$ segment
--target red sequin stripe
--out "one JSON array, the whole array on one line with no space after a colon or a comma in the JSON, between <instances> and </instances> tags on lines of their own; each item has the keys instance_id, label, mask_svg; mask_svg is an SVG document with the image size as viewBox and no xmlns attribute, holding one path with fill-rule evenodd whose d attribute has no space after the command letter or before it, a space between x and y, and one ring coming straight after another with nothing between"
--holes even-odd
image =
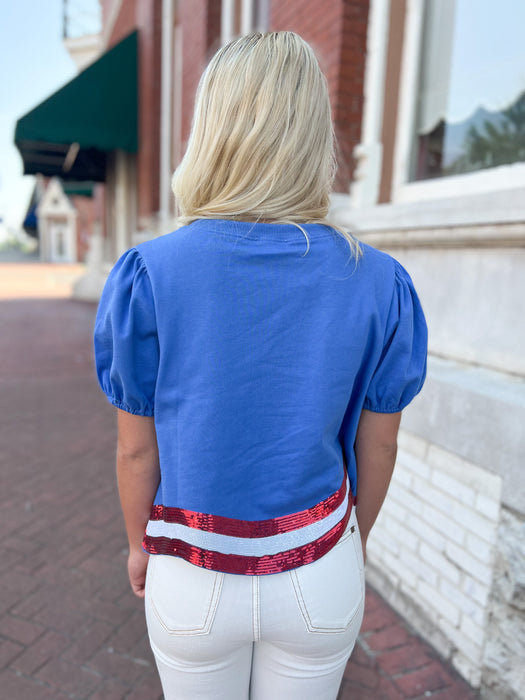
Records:
<instances>
[{"instance_id":1,"label":"red sequin stripe","mask_svg":"<svg viewBox=\"0 0 525 700\"><path fill-rule=\"evenodd\" d=\"M180 540L163 537L153 537L146 535L143 542L144 549L151 554L161 554L178 556L193 564L203 568L229 573L249 575L258 575L278 573L310 563L318 559L328 552L338 542L346 527L351 511L351 503L343 519L327 533L314 542L278 554L259 557L227 554L200 548L186 543Z\"/></svg>"},{"instance_id":2,"label":"red sequin stripe","mask_svg":"<svg viewBox=\"0 0 525 700\"><path fill-rule=\"evenodd\" d=\"M180 508L168 507L161 505L154 505L151 510L150 520L162 520L169 523L176 523L209 532L214 532L219 534L245 538L260 538L291 531L301 528L323 519L335 510L343 501L346 495L347 482L346 475L339 490L312 508L288 515L266 520L249 521L197 512Z\"/></svg>"}]
</instances>

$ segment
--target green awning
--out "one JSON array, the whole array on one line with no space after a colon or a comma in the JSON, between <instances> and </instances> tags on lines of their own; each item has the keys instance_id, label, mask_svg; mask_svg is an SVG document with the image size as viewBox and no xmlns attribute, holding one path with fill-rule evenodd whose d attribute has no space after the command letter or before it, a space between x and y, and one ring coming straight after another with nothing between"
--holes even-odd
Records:
<instances>
[{"instance_id":1,"label":"green awning","mask_svg":"<svg viewBox=\"0 0 525 700\"><path fill-rule=\"evenodd\" d=\"M103 181L105 177L106 156L108 152L118 149L136 153L138 145L137 31L135 31L81 72L72 80L23 117L18 120L15 132L15 142L23 158L25 174L55 175L65 179Z\"/></svg>"},{"instance_id":2,"label":"green awning","mask_svg":"<svg viewBox=\"0 0 525 700\"><path fill-rule=\"evenodd\" d=\"M62 185L64 193L69 196L78 195L88 197L92 197L93 193L94 183L91 181L64 181Z\"/></svg>"}]
</instances>

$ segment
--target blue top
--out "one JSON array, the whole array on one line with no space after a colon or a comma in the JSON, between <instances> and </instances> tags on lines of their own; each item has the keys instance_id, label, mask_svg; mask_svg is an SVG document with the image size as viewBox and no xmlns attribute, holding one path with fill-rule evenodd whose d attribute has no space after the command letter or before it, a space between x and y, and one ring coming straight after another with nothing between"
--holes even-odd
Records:
<instances>
[{"instance_id":1,"label":"blue top","mask_svg":"<svg viewBox=\"0 0 525 700\"><path fill-rule=\"evenodd\" d=\"M272 519L313 507L341 487L346 461L352 492L356 493L355 435L362 408L386 414L401 411L422 388L426 370L427 332L423 313L409 274L391 257L362 243L363 257L356 263L344 238L326 225L304 224L311 245L306 254L306 239L297 226L201 219L170 234L142 244L124 254L113 268L102 294L95 327L96 362L99 381L110 402L122 410L139 415L155 417L162 480L154 504L246 520Z\"/></svg>"}]
</instances>

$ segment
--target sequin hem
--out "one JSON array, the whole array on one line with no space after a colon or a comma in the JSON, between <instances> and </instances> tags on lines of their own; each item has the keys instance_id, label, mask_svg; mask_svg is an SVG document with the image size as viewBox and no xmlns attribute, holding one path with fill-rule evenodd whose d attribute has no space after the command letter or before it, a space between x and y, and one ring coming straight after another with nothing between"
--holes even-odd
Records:
<instances>
[{"instance_id":1,"label":"sequin hem","mask_svg":"<svg viewBox=\"0 0 525 700\"><path fill-rule=\"evenodd\" d=\"M180 540L163 537L153 537L146 535L143 542L144 550L151 554L161 554L178 556L197 566L226 573L249 575L259 575L283 572L312 562L320 558L336 545L346 528L352 509L352 503L349 499L349 506L342 520L329 531L315 541L302 546L272 555L258 557L229 554L207 550L186 543Z\"/></svg>"},{"instance_id":2,"label":"sequin hem","mask_svg":"<svg viewBox=\"0 0 525 700\"><path fill-rule=\"evenodd\" d=\"M346 475L339 489L334 493L313 507L296 513L267 520L247 521L161 505L154 505L151 510L150 520L178 524L208 532L213 532L229 536L248 538L266 537L296 530L323 519L339 507L347 495L348 483Z\"/></svg>"}]
</instances>

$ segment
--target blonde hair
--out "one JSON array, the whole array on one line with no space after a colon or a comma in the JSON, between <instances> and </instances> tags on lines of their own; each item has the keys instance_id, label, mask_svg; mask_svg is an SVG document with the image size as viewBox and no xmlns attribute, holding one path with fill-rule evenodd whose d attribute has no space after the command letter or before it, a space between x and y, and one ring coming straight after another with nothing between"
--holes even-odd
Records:
<instances>
[{"instance_id":1,"label":"blonde hair","mask_svg":"<svg viewBox=\"0 0 525 700\"><path fill-rule=\"evenodd\" d=\"M331 226L347 239L356 258L359 253L358 244L350 234L328 222L329 197L336 169L333 131L327 84L312 48L293 31L247 34L225 45L215 54L201 78L197 92L193 124L186 152L174 175L172 184L179 213L179 224L188 224L195 220L223 218L297 224L308 238L300 223L319 223Z\"/></svg>"}]
</instances>

